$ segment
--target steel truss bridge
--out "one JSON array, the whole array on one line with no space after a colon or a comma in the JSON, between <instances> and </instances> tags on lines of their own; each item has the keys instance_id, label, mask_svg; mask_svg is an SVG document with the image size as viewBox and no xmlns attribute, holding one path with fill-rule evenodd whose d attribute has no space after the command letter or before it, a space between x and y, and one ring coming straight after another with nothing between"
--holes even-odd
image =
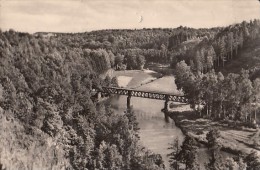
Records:
<instances>
[{"instance_id":1,"label":"steel truss bridge","mask_svg":"<svg viewBox=\"0 0 260 170\"><path fill-rule=\"evenodd\" d=\"M99 90L99 92L109 94L125 95L129 97L136 97L147 98L160 100L164 100L168 102L170 101L184 103L188 103L188 99L183 96L176 95L163 93L158 92L144 91L136 90L132 89L128 89L112 87L102 87L102 90Z\"/></svg>"},{"instance_id":2,"label":"steel truss bridge","mask_svg":"<svg viewBox=\"0 0 260 170\"><path fill-rule=\"evenodd\" d=\"M102 95L100 94L106 94L111 95L109 94L123 95L127 96L127 109L130 109L131 107L131 99L132 95L134 97L148 98L151 99L164 100L164 107L162 110L163 113L164 111L165 119L168 123L169 119L168 112L168 107L169 101L175 102L186 103L188 104L189 103L188 99L184 96L177 95L164 93L149 91L142 91L133 89L129 89L113 87L102 87L102 89L97 90L96 98L97 96L98 100Z\"/></svg>"}]
</instances>

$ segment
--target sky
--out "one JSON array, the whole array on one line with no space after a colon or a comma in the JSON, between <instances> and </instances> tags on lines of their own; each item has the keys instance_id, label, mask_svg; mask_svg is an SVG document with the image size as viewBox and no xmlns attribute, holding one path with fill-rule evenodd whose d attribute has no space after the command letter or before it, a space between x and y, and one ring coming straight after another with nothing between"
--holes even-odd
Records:
<instances>
[{"instance_id":1,"label":"sky","mask_svg":"<svg viewBox=\"0 0 260 170\"><path fill-rule=\"evenodd\" d=\"M181 25L196 28L207 28L221 26L225 26L243 21L243 20L260 19L260 4L259 0L0 0L0 28L5 31L11 28L17 31L33 33L42 31L45 32L81 32L105 29L130 29L153 28L174 28Z\"/></svg>"}]
</instances>

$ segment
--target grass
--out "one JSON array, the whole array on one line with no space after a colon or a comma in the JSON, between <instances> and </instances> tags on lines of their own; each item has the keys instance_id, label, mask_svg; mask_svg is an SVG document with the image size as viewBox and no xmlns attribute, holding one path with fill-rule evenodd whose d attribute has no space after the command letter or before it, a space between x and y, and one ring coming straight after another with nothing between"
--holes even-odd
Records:
<instances>
[{"instance_id":1,"label":"grass","mask_svg":"<svg viewBox=\"0 0 260 170\"><path fill-rule=\"evenodd\" d=\"M180 93L177 89L177 87L175 83L175 78L172 76L165 76L163 77L158 79L153 81L154 82L149 83L137 88L137 90L153 91L158 92L172 94L180 94Z\"/></svg>"},{"instance_id":2,"label":"grass","mask_svg":"<svg viewBox=\"0 0 260 170\"><path fill-rule=\"evenodd\" d=\"M147 83L148 83L160 77L161 75L158 73L151 71L133 70L127 70L125 71L114 71L113 76L115 76L119 78L123 76L124 77L132 78L127 84L123 84L128 88L135 88ZM120 85L122 82L119 81L125 81L127 80L122 79L118 81Z\"/></svg>"},{"instance_id":3,"label":"grass","mask_svg":"<svg viewBox=\"0 0 260 170\"><path fill-rule=\"evenodd\" d=\"M129 83L133 78L128 76L117 76L118 83L119 87L127 87L127 86Z\"/></svg>"},{"instance_id":4,"label":"grass","mask_svg":"<svg viewBox=\"0 0 260 170\"><path fill-rule=\"evenodd\" d=\"M177 111L170 114L172 116L176 123L185 133L190 135L202 143L203 143L207 142L206 138L206 134L212 129L215 128L219 130L220 132L221 137L219 138L219 142L222 147L226 150L230 150L235 153L239 153L240 152L248 154L253 150L257 151L257 152L260 158L260 152L259 148L255 146L255 142L260 142L260 130L250 129L235 129L232 127L228 127L227 124L207 119L203 119L198 117L199 116L194 114L196 113L189 111L178 112Z\"/></svg>"},{"instance_id":5,"label":"grass","mask_svg":"<svg viewBox=\"0 0 260 170\"><path fill-rule=\"evenodd\" d=\"M181 92L177 90L177 87L175 83L175 79L174 76L163 76L162 78L162 74L149 70L128 70L124 71L114 71L113 77L114 76L118 77L119 86L124 85L123 87L132 88L137 90L144 91L158 92L172 94L181 95L182 93Z\"/></svg>"}]
</instances>

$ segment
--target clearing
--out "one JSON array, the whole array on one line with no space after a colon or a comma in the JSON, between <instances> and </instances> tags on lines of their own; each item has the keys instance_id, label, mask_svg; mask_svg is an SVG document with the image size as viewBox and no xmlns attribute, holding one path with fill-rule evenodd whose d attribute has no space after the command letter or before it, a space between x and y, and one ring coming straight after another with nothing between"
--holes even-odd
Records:
<instances>
[{"instance_id":1,"label":"clearing","mask_svg":"<svg viewBox=\"0 0 260 170\"><path fill-rule=\"evenodd\" d=\"M174 76L164 76L164 77L157 79L149 83L145 84L140 87L136 88L137 90L141 90L154 92L158 92L172 94L183 94L177 90L177 87L175 83L175 79ZM163 89L162 87L163 85Z\"/></svg>"},{"instance_id":2,"label":"clearing","mask_svg":"<svg viewBox=\"0 0 260 170\"><path fill-rule=\"evenodd\" d=\"M211 129L215 128L219 130L221 136L219 139L219 144L228 150L232 150L236 153L240 152L248 154L254 149L260 157L260 129L251 129L242 127L238 125L236 129L233 125L237 122L219 122L201 118L194 118L199 116L196 116L194 112L190 111L181 112L175 111L171 115L177 124L187 133L192 136L199 141L203 143L207 143L206 135Z\"/></svg>"},{"instance_id":3,"label":"clearing","mask_svg":"<svg viewBox=\"0 0 260 170\"><path fill-rule=\"evenodd\" d=\"M143 85L153 81L162 76L162 75L156 72L149 70L126 70L124 71L115 71L113 72L113 76L117 77L119 86L122 87L132 88L136 88Z\"/></svg>"}]
</instances>

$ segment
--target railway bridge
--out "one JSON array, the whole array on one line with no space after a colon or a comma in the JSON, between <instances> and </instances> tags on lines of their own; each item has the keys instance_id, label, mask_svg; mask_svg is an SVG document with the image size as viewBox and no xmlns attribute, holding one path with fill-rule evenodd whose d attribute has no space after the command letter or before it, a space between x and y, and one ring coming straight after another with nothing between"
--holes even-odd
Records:
<instances>
[{"instance_id":1,"label":"railway bridge","mask_svg":"<svg viewBox=\"0 0 260 170\"><path fill-rule=\"evenodd\" d=\"M184 96L177 95L164 93L151 91L143 91L132 89L123 88L111 87L102 87L102 89L98 90L97 91L97 96L101 96L101 94L112 94L123 95L127 96L127 108L129 109L131 105L131 97L137 97L153 99L159 100L163 100L165 101L163 111L167 112L168 110L168 105L170 101L183 103L187 103L189 102L187 98Z\"/></svg>"}]
</instances>

